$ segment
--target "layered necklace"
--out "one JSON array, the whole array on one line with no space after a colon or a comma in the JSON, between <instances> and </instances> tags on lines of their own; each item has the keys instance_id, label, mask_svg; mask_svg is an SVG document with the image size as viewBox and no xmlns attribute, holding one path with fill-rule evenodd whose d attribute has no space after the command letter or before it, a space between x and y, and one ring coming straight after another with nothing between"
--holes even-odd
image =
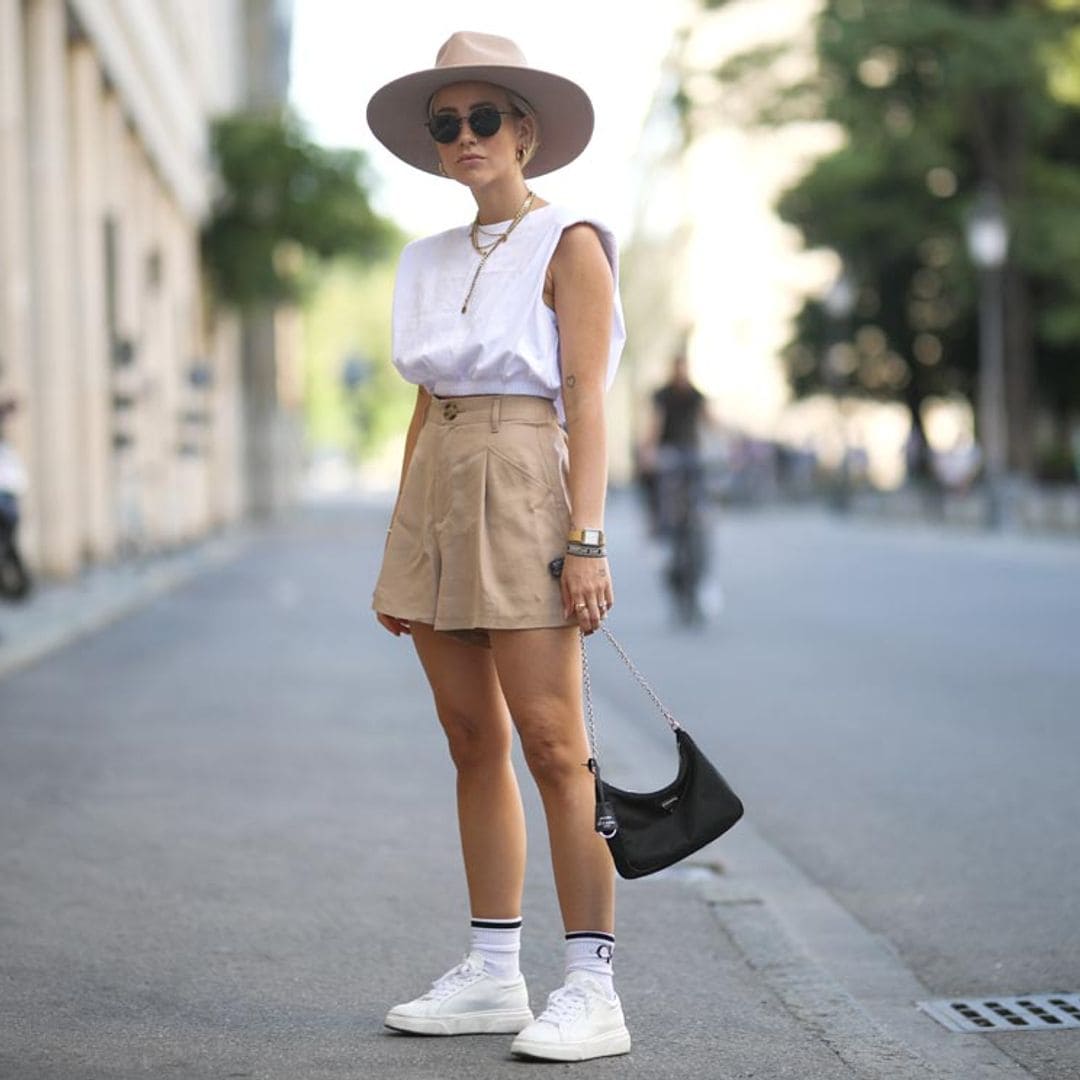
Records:
<instances>
[{"instance_id":1,"label":"layered necklace","mask_svg":"<svg viewBox=\"0 0 1080 1080\"><path fill-rule=\"evenodd\" d=\"M470 239L473 247L480 258L461 309L462 315L466 312L480 273L489 258L500 245L505 242L530 210L535 199L535 194L528 190L526 197L506 229L502 232L494 233L482 229L477 216L470 229Z\"/></svg>"}]
</instances>

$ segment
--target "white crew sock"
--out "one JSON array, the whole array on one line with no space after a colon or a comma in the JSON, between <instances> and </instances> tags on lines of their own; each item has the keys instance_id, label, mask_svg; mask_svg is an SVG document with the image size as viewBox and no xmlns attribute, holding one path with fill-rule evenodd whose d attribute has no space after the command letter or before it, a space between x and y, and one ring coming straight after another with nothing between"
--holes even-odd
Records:
<instances>
[{"instance_id":1,"label":"white crew sock","mask_svg":"<svg viewBox=\"0 0 1080 1080\"><path fill-rule=\"evenodd\" d=\"M520 974L519 959L522 919L494 919L473 917L471 923L471 942L470 951L480 954L483 959L485 972L500 980L516 979Z\"/></svg>"},{"instance_id":2,"label":"white crew sock","mask_svg":"<svg viewBox=\"0 0 1080 1080\"><path fill-rule=\"evenodd\" d=\"M587 971L601 985L612 999L615 995L613 983L612 960L615 940L612 934L596 931L567 932L565 943L565 955L566 973L576 970Z\"/></svg>"}]
</instances>

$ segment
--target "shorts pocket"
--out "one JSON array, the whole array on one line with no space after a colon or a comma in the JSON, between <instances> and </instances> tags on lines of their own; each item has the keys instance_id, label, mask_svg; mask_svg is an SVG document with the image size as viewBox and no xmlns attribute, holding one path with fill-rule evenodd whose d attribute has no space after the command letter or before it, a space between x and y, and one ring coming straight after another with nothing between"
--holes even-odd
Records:
<instances>
[{"instance_id":1,"label":"shorts pocket","mask_svg":"<svg viewBox=\"0 0 1080 1080\"><path fill-rule=\"evenodd\" d=\"M530 609L546 602L554 586L546 565L558 552L551 552L552 537L558 535L561 515L554 495L543 480L502 453L489 448L485 473L484 524L481 542L481 562L485 569L485 598L493 609L509 614Z\"/></svg>"},{"instance_id":2,"label":"shorts pocket","mask_svg":"<svg viewBox=\"0 0 1080 1080\"><path fill-rule=\"evenodd\" d=\"M521 478L527 482L552 492L556 490L548 461L552 454L551 447L545 449L537 437L537 432L548 426L533 423L512 421L501 425L498 431L491 433L487 441L489 452L495 455L520 474Z\"/></svg>"},{"instance_id":3,"label":"shorts pocket","mask_svg":"<svg viewBox=\"0 0 1080 1080\"><path fill-rule=\"evenodd\" d=\"M545 481L550 489L569 510L568 465L567 437L564 430L555 423L534 426L533 437L539 466L543 471Z\"/></svg>"},{"instance_id":4,"label":"shorts pocket","mask_svg":"<svg viewBox=\"0 0 1080 1080\"><path fill-rule=\"evenodd\" d=\"M503 449L493 446L489 446L488 451L489 456L503 465L519 482L523 482L537 493L538 497L546 499L552 494L552 489L544 472L537 468L530 468L531 463L527 464L517 460Z\"/></svg>"}]
</instances>

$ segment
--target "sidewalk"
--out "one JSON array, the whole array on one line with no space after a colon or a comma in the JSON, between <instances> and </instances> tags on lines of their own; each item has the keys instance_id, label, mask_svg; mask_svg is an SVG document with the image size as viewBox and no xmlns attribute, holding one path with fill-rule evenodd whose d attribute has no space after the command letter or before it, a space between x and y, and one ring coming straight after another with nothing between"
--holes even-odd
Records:
<instances>
[{"instance_id":1,"label":"sidewalk","mask_svg":"<svg viewBox=\"0 0 1080 1080\"><path fill-rule=\"evenodd\" d=\"M951 527L985 532L987 510L984 496L979 490L963 493L923 491L908 488L890 492L861 491L852 493L849 514L887 522L924 524L934 528ZM1080 538L1080 485L1045 485L1027 488L1011 507L1011 519L1004 531L1020 535L1074 540Z\"/></svg>"},{"instance_id":2,"label":"sidewalk","mask_svg":"<svg viewBox=\"0 0 1080 1080\"><path fill-rule=\"evenodd\" d=\"M388 1003L415 992L454 960L462 923L459 856L453 842L452 776L410 648L374 629L362 596L380 551L385 507L336 505L310 509L263 532L224 537L141 567L101 568L77 583L43 589L25 609L3 609L0 755L9 761L7 798L15 810L0 838L11 849L0 950L18 974L0 1008L0 1076L29 1080L138 1080L170 1074L190 1080L229 1075L275 1080L438 1080L516 1077L541 1067L509 1060L505 1038L424 1039L389 1035L380 1024ZM743 823L692 861L642 882L619 882L618 982L634 1040L632 1055L573 1066L574 1076L677 1080L1017 1080L1028 1075L983 1039L953 1037L914 1009L922 990L893 953L756 833L752 803ZM623 706L600 679L594 687L606 773L621 784L668 771L674 759L669 732L644 708ZM524 782L531 838L523 961L536 1009L559 978L558 925L538 799ZM50 651L111 622L103 653L127 656L143 635L158 644L135 680L112 682L86 701L86 718L56 708L98 653ZM613 549L622 549L621 624L632 637L656 599L651 561L630 555L642 546L631 502L616 498L608 517ZM52 769L49 786L62 786L75 760L77 795L37 813L33 769ZM24 842L44 826L46 844ZM176 589L169 606L152 601Z\"/></svg>"},{"instance_id":3,"label":"sidewalk","mask_svg":"<svg viewBox=\"0 0 1080 1080\"><path fill-rule=\"evenodd\" d=\"M44 657L55 650L134 611L214 565L218 565L238 556L253 535L249 527L241 526L171 552L91 567L70 581L37 583L29 598L19 603L0 601L0 679Z\"/></svg>"}]
</instances>

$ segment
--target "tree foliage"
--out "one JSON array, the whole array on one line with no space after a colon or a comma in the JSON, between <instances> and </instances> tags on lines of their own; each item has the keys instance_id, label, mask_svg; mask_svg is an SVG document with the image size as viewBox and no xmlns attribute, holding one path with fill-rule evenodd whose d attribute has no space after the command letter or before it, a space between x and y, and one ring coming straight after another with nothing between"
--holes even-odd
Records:
<instances>
[{"instance_id":1,"label":"tree foliage","mask_svg":"<svg viewBox=\"0 0 1080 1080\"><path fill-rule=\"evenodd\" d=\"M356 459L368 459L379 454L385 444L406 429L417 390L398 375L391 362L389 315L397 260L389 257L367 265L340 259L328 265L303 305L305 398L309 444L316 454L345 449ZM357 365L359 378L351 383L347 374L350 364Z\"/></svg>"},{"instance_id":2,"label":"tree foliage","mask_svg":"<svg viewBox=\"0 0 1080 1080\"><path fill-rule=\"evenodd\" d=\"M365 157L360 151L324 148L311 140L297 117L288 111L261 113L238 113L219 119L212 128L212 149L222 186L203 236L203 254L215 291L224 302L241 307L294 300L303 292L308 264L346 254L365 263L386 253L397 241L397 231L370 208Z\"/></svg>"},{"instance_id":3,"label":"tree foliage","mask_svg":"<svg viewBox=\"0 0 1080 1080\"><path fill-rule=\"evenodd\" d=\"M839 124L846 137L840 149L821 159L779 199L780 216L800 230L808 247L830 247L840 255L859 292L849 324L839 328L818 299L805 302L786 356L794 388L800 395L827 388L878 398L907 401L917 424L919 404L927 395L944 392L975 393L977 283L963 240L966 218L981 187L990 183L1003 194L1012 234L1006 302L1014 442L1031 436L1022 388L1027 377L1043 410L1061 418L1080 407L1080 106L1079 0L825 0L815 28L816 69L811 77L760 96L765 66L777 60L771 45L734 58L715 73L736 100L757 88L756 121L767 125L812 118ZM702 0L706 7L722 7L725 0ZM845 350L836 350L836 335L846 338Z\"/></svg>"}]
</instances>

